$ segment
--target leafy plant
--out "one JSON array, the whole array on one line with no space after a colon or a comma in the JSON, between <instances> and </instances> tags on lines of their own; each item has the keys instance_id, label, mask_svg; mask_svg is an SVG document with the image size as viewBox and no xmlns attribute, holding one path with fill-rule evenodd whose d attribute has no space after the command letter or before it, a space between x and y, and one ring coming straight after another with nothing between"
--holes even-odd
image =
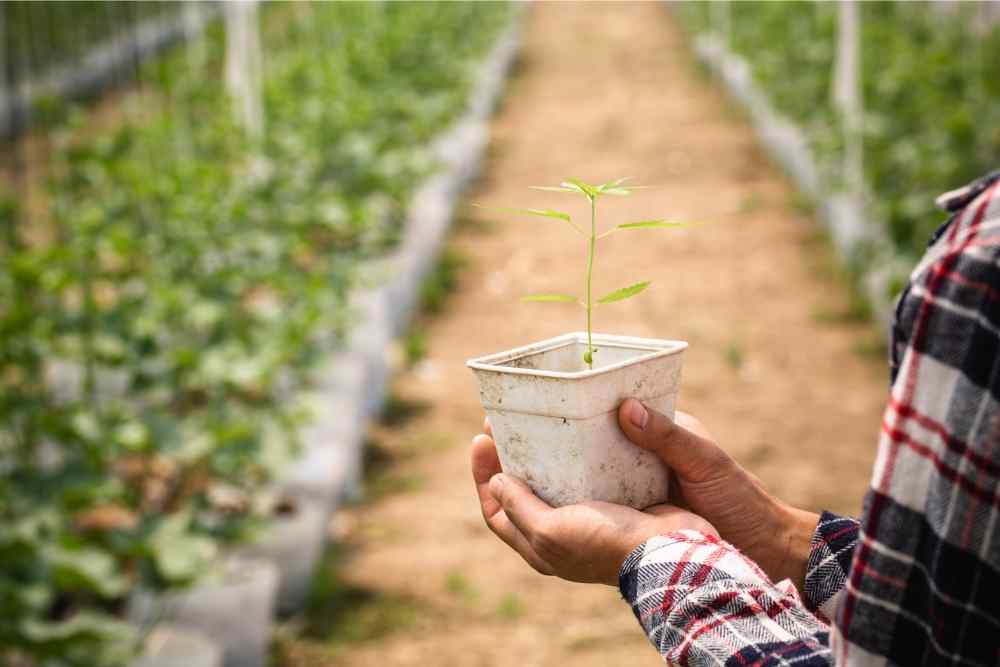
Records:
<instances>
[{"instance_id":1,"label":"leafy plant","mask_svg":"<svg viewBox=\"0 0 1000 667\"><path fill-rule=\"evenodd\" d=\"M296 434L304 416L294 398L309 387L315 359L337 345L353 318L346 301L363 264L392 247L401 231L408 199L421 178L436 167L427 158L426 143L464 109L477 64L508 16L506 4L319 4L269 5L263 12L265 137L250 143L233 121L221 85L225 38L217 26L206 33L204 62L194 64L182 50L141 66L142 95L121 94L121 112L92 124L87 111L76 107L49 136L52 152L46 204L21 211L12 197L0 196L0 590L0 664L122 665L136 646L134 633L120 618L125 600L134 588L161 590L191 585L230 545L247 538L269 517L267 498L277 473L296 447Z\"/></svg>"},{"instance_id":2,"label":"leafy plant","mask_svg":"<svg viewBox=\"0 0 1000 667\"><path fill-rule=\"evenodd\" d=\"M562 193L578 194L586 198L590 205L590 222L589 231L574 222L569 214L551 209L494 209L511 213L524 214L560 220L565 222L588 241L588 249L585 288L585 297L582 299L574 295L553 293L527 295L521 298L526 302L540 302L577 303L586 310L587 347L583 354L583 360L589 368L593 369L593 356L597 351L593 345L592 332L593 311L595 307L628 299L650 287L651 281L642 281L613 291L594 300L592 290L593 269L597 241L621 231L686 227L691 223L658 219L653 219L620 224L599 233L597 222L597 201L605 195L626 196L645 186L625 185L629 178L620 178L597 186L578 179L568 179L557 186L532 186L534 189Z\"/></svg>"},{"instance_id":3,"label":"leafy plant","mask_svg":"<svg viewBox=\"0 0 1000 667\"><path fill-rule=\"evenodd\" d=\"M995 169L1000 147L1000 83L993 70L1000 57L1000 24L982 19L978 3L958 3L945 12L933 3L875 3L861 3L861 77L864 105L864 178L874 200L867 203L866 218L884 229L896 253L907 262L914 262L924 251L928 237L944 217L934 207L934 197ZM827 181L836 187L842 154L839 121L830 94L836 49L837 5L833 3L730 2L730 48L748 60L755 79L778 109L805 129ZM678 16L695 32L710 30L708 3L678 2ZM847 261L862 264L862 270L881 259L863 255Z\"/></svg>"}]
</instances>

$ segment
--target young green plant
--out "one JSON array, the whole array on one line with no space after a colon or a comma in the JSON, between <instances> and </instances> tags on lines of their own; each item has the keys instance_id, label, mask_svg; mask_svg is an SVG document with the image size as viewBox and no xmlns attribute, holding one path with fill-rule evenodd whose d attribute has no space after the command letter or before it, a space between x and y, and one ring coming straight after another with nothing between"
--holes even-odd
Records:
<instances>
[{"instance_id":1,"label":"young green plant","mask_svg":"<svg viewBox=\"0 0 1000 667\"><path fill-rule=\"evenodd\" d=\"M597 185L589 184L578 179L568 179L556 186L532 186L533 189L582 195L590 203L590 225L589 232L574 222L569 214L551 209L496 209L510 213L524 214L561 220L567 223L588 242L588 252L585 285L585 300L569 294L553 293L528 295L521 298L525 302L558 302L577 303L586 310L587 347L583 355L584 362L592 370L594 355L597 351L593 345L592 324L594 307L627 299L640 293L650 286L651 281L642 281L613 291L595 300L592 295L593 271L597 241L617 232L645 229L685 227L691 223L661 219L644 220L620 224L598 234L597 217L597 202L604 195L627 196L644 186L626 185L627 178L620 179Z\"/></svg>"}]
</instances>

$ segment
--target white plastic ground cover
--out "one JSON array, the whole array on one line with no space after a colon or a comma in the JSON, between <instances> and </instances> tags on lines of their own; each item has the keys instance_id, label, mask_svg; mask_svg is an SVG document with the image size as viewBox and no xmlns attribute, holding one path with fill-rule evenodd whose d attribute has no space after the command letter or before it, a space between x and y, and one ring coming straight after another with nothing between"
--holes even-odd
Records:
<instances>
[{"instance_id":1,"label":"white plastic ground cover","mask_svg":"<svg viewBox=\"0 0 1000 667\"><path fill-rule=\"evenodd\" d=\"M279 575L274 564L266 560L230 557L223 562L216 579L202 583L190 589L161 595L140 591L130 597L128 615L131 622L140 627L165 624L182 630L200 633L222 648L222 667L266 667L270 661L269 650L272 634Z\"/></svg>"},{"instance_id":2,"label":"white plastic ground cover","mask_svg":"<svg viewBox=\"0 0 1000 667\"><path fill-rule=\"evenodd\" d=\"M199 632L184 630L164 624L157 627L145 637L143 654L131 663L131 667L222 667L222 653L220 648L212 641Z\"/></svg>"},{"instance_id":3,"label":"white plastic ground cover","mask_svg":"<svg viewBox=\"0 0 1000 667\"><path fill-rule=\"evenodd\" d=\"M358 497L361 492L363 443L368 420L381 409L391 371L388 353L393 339L404 331L415 309L422 280L437 259L462 189L477 175L488 140L488 119L497 103L520 44L520 12L484 60L478 82L471 95L466 112L432 144L432 153L443 166L420 186L413 198L406 219L404 237L396 250L385 260L372 267L373 278L389 276L379 286L356 293L352 301L357 322L344 349L330 357L317 376L322 410L313 424L302 433L303 455L287 472L282 486L294 495L324 498L333 503L344 497Z\"/></svg>"},{"instance_id":4,"label":"white plastic ground cover","mask_svg":"<svg viewBox=\"0 0 1000 667\"><path fill-rule=\"evenodd\" d=\"M866 223L863 203L845 194L836 192L824 185L817 162L804 133L799 127L774 109L765 93L755 85L750 66L746 60L730 51L713 34L702 34L695 39L695 54L723 84L727 91L747 112L758 136L770 155L777 161L803 194L818 204L819 213L839 255L849 261L861 250L872 254L860 286L872 307L877 321L887 328L892 316L892 303L888 290L894 276L905 275L905 267L900 266L880 225Z\"/></svg>"},{"instance_id":5,"label":"white plastic ground cover","mask_svg":"<svg viewBox=\"0 0 1000 667\"><path fill-rule=\"evenodd\" d=\"M30 120L31 111L39 100L46 98L75 99L92 95L115 82L138 63L179 41L196 37L217 14L219 9L216 3L198 2L171 16L151 18L137 25L131 33L105 41L69 64L57 66L39 78L18 82L16 90L12 95L8 93L9 85L0 85L0 136L10 136L21 131ZM4 83L0 71L0 83Z\"/></svg>"},{"instance_id":6,"label":"white plastic ground cover","mask_svg":"<svg viewBox=\"0 0 1000 667\"><path fill-rule=\"evenodd\" d=\"M273 563L277 567L279 580L277 593L276 610L281 615L290 615L304 608L317 564L322 554L330 517L329 507L316 502L303 501L295 503L289 511L273 516L262 536L252 544L239 552L240 556L264 559Z\"/></svg>"}]
</instances>

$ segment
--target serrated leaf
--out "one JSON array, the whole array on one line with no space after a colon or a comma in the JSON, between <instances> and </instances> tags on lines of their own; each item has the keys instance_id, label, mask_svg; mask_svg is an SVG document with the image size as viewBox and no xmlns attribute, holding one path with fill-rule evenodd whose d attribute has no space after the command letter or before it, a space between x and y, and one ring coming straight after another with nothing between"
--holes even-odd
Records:
<instances>
[{"instance_id":1,"label":"serrated leaf","mask_svg":"<svg viewBox=\"0 0 1000 667\"><path fill-rule=\"evenodd\" d=\"M560 187L566 188L569 191L575 192L581 194L586 194L586 192L579 186L575 184L568 181L564 181L560 183Z\"/></svg>"},{"instance_id":2,"label":"serrated leaf","mask_svg":"<svg viewBox=\"0 0 1000 667\"><path fill-rule=\"evenodd\" d=\"M680 221L661 220L655 220L641 221L617 225L616 229L626 230L635 229L662 228L673 228L688 227L695 223Z\"/></svg>"},{"instance_id":3,"label":"serrated leaf","mask_svg":"<svg viewBox=\"0 0 1000 667\"><path fill-rule=\"evenodd\" d=\"M474 204L476 207L494 211L507 213L531 215L559 219L570 223L571 219L569 214L551 209L520 208L488 207L477 204Z\"/></svg>"},{"instance_id":4,"label":"serrated leaf","mask_svg":"<svg viewBox=\"0 0 1000 667\"><path fill-rule=\"evenodd\" d=\"M536 294L532 295L528 295L521 298L521 302L577 302L578 300L575 296L563 294Z\"/></svg>"},{"instance_id":5,"label":"serrated leaf","mask_svg":"<svg viewBox=\"0 0 1000 667\"><path fill-rule=\"evenodd\" d=\"M578 192L578 190L573 188L566 187L560 186L529 186L529 189L544 191L558 192L563 193L569 193Z\"/></svg>"},{"instance_id":6,"label":"serrated leaf","mask_svg":"<svg viewBox=\"0 0 1000 667\"><path fill-rule=\"evenodd\" d=\"M628 177L623 177L610 182L599 185L597 188L603 193L607 192L614 189L625 189L617 187L623 183L631 179Z\"/></svg>"},{"instance_id":7,"label":"serrated leaf","mask_svg":"<svg viewBox=\"0 0 1000 667\"><path fill-rule=\"evenodd\" d=\"M572 226L574 230L583 235L587 236L582 229L573 222L569 214L551 209L541 209L529 208L525 209L511 208L488 207L477 204L472 204L476 207L494 211L516 214L531 215L562 220Z\"/></svg>"},{"instance_id":8,"label":"serrated leaf","mask_svg":"<svg viewBox=\"0 0 1000 667\"><path fill-rule=\"evenodd\" d=\"M563 182L561 185L574 188L583 194L591 198L597 197L600 193L595 187L579 179L570 178Z\"/></svg>"},{"instance_id":9,"label":"serrated leaf","mask_svg":"<svg viewBox=\"0 0 1000 667\"><path fill-rule=\"evenodd\" d=\"M644 281L614 291L598 299L597 304L605 304L627 299L645 290L651 283L650 281Z\"/></svg>"},{"instance_id":10,"label":"serrated leaf","mask_svg":"<svg viewBox=\"0 0 1000 667\"><path fill-rule=\"evenodd\" d=\"M649 220L620 224L599 235L598 238L603 238L619 231L623 231L641 229L666 228L679 228L691 226L697 223L678 221L655 220Z\"/></svg>"}]
</instances>

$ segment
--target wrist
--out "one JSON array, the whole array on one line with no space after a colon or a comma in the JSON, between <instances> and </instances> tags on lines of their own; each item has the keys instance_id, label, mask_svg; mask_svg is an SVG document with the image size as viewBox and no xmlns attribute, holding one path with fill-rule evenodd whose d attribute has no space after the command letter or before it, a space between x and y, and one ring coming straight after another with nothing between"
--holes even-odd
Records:
<instances>
[{"instance_id":1,"label":"wrist","mask_svg":"<svg viewBox=\"0 0 1000 667\"><path fill-rule=\"evenodd\" d=\"M811 552L811 543L819 518L818 514L797 508L778 502L775 508L777 539L773 540L774 550L771 560L771 569L766 571L775 583L788 578L799 591L803 591L804 582L809 556Z\"/></svg>"}]
</instances>

